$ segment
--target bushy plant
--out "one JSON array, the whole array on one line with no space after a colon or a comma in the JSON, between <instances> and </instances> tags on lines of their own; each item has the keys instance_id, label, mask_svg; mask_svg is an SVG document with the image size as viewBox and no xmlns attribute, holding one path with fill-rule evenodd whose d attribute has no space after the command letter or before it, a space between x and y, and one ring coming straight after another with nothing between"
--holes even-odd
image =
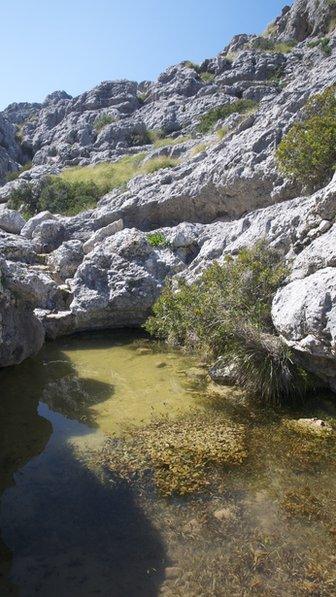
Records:
<instances>
[{"instance_id":1,"label":"bushy plant","mask_svg":"<svg viewBox=\"0 0 336 597\"><path fill-rule=\"evenodd\" d=\"M104 113L105 114L102 114L95 120L94 125L95 130L99 133L104 127L115 122L116 118L108 114Z\"/></svg>"},{"instance_id":2,"label":"bushy plant","mask_svg":"<svg viewBox=\"0 0 336 597\"><path fill-rule=\"evenodd\" d=\"M277 150L277 159L279 168L285 175L293 178L303 184L314 187L326 183L332 176L335 170L336 160L336 86L331 86L322 93L315 95L307 102L303 114L303 120L295 123L284 136Z\"/></svg>"},{"instance_id":3,"label":"bushy plant","mask_svg":"<svg viewBox=\"0 0 336 597\"><path fill-rule=\"evenodd\" d=\"M206 71L207 72L203 72L199 75L201 80L205 83L210 83L214 80L215 76L214 74Z\"/></svg>"},{"instance_id":4,"label":"bushy plant","mask_svg":"<svg viewBox=\"0 0 336 597\"><path fill-rule=\"evenodd\" d=\"M98 187L93 183L87 182L69 183L57 177L50 177L42 190L39 200L39 211L48 210L52 212L70 216L95 207L100 195Z\"/></svg>"},{"instance_id":5,"label":"bushy plant","mask_svg":"<svg viewBox=\"0 0 336 597\"><path fill-rule=\"evenodd\" d=\"M330 39L327 37L323 37L308 43L308 47L312 48L319 47L323 52L326 56L330 56L332 54L332 50L330 46Z\"/></svg>"},{"instance_id":6,"label":"bushy plant","mask_svg":"<svg viewBox=\"0 0 336 597\"><path fill-rule=\"evenodd\" d=\"M265 242L259 242L253 248L241 250L235 259L227 256L222 266L216 263L206 270L198 281L190 285L181 280L175 289L171 282L167 283L160 297L153 307L153 314L146 323L146 328L149 333L165 340L173 345L183 346L188 349L199 351L212 357L225 356L229 362L234 361L238 380L248 393L269 402L277 402L292 398L299 388L305 388L306 376L294 362L290 353L276 337L271 318L271 307L273 296L287 274L286 268L279 254L274 250L268 248Z\"/></svg>"},{"instance_id":7,"label":"bushy plant","mask_svg":"<svg viewBox=\"0 0 336 597\"><path fill-rule=\"evenodd\" d=\"M154 247L165 247L169 245L169 243L166 238L164 234L161 232L152 232L154 233L149 233L147 236L147 240L150 245Z\"/></svg>"},{"instance_id":8,"label":"bushy plant","mask_svg":"<svg viewBox=\"0 0 336 597\"><path fill-rule=\"evenodd\" d=\"M256 101L248 99L239 99L231 103L218 107L212 109L201 117L198 127L199 132L203 133L207 133L218 120L224 119L231 115L231 114L238 113L242 114L252 110L258 105Z\"/></svg>"},{"instance_id":9,"label":"bushy plant","mask_svg":"<svg viewBox=\"0 0 336 597\"><path fill-rule=\"evenodd\" d=\"M17 189L12 190L7 204L9 208L17 210L21 208L24 214L28 217L30 217L35 214L39 211L39 202L38 197L33 191L31 185L27 182L26 182Z\"/></svg>"},{"instance_id":10,"label":"bushy plant","mask_svg":"<svg viewBox=\"0 0 336 597\"><path fill-rule=\"evenodd\" d=\"M200 65L196 63L189 60L188 60L184 62L184 66L185 66L194 70L197 72L199 72L200 68Z\"/></svg>"}]
</instances>

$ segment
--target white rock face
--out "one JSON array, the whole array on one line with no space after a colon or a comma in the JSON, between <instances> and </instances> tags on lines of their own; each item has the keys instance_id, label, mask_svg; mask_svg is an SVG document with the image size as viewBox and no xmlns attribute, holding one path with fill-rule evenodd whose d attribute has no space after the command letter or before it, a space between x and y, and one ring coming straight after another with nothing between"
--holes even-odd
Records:
<instances>
[{"instance_id":1,"label":"white rock face","mask_svg":"<svg viewBox=\"0 0 336 597\"><path fill-rule=\"evenodd\" d=\"M21 362L39 351L43 344L45 336L44 328L38 318L34 315L33 306L30 302L29 297L25 292L21 292L20 299L12 287L10 278L7 275L7 269L5 261L1 259L0 262L0 362L1 366L10 366Z\"/></svg>"},{"instance_id":2,"label":"white rock face","mask_svg":"<svg viewBox=\"0 0 336 597\"><path fill-rule=\"evenodd\" d=\"M45 221L57 221L56 216L52 214L48 211L42 211L33 217L29 219L21 231L21 235L26 238L32 239L35 229L39 226Z\"/></svg>"},{"instance_id":3,"label":"white rock face","mask_svg":"<svg viewBox=\"0 0 336 597\"><path fill-rule=\"evenodd\" d=\"M0 210L0 229L13 234L20 234L22 229L25 224L25 220L17 211L9 209Z\"/></svg>"},{"instance_id":4,"label":"white rock face","mask_svg":"<svg viewBox=\"0 0 336 597\"><path fill-rule=\"evenodd\" d=\"M103 240L108 237L113 235L117 232L121 231L124 226L123 221L124 220L120 219L96 231L88 241L84 243L83 248L85 254L90 252Z\"/></svg>"}]
</instances>

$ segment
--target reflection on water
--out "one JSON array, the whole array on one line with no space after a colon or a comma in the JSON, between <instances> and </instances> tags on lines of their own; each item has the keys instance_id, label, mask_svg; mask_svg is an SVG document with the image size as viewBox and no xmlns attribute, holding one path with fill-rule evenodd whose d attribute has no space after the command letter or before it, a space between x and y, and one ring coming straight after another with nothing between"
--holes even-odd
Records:
<instances>
[{"instance_id":1,"label":"reflection on water","mask_svg":"<svg viewBox=\"0 0 336 597\"><path fill-rule=\"evenodd\" d=\"M173 405L188 408L192 401L178 372L181 362L176 357L135 348L130 334L100 335L90 337L80 336L49 345L38 356L17 367L0 371L0 495L2 494L0 519L2 538L0 542L1 565L0 572L0 594L41 595L83 595L90 594L155 596L162 579L162 570L167 563L160 539L150 522L135 504L130 490L122 482L106 483L91 472L86 459L105 439L102 431L121 431L124 425L148 420L153 413L171 413Z\"/></svg>"}]
</instances>

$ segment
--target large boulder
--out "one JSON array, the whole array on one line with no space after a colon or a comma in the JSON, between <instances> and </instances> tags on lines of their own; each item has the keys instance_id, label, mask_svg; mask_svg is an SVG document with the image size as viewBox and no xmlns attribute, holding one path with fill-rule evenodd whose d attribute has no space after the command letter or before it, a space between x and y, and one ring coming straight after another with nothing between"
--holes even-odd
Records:
<instances>
[{"instance_id":1,"label":"large boulder","mask_svg":"<svg viewBox=\"0 0 336 597\"><path fill-rule=\"evenodd\" d=\"M45 335L43 326L34 314L33 307L25 293L19 294L12 290L10 280L7 278L5 265L2 259L0 265L0 367L12 365L21 363L25 359L37 353L43 345Z\"/></svg>"},{"instance_id":2,"label":"large boulder","mask_svg":"<svg viewBox=\"0 0 336 597\"><path fill-rule=\"evenodd\" d=\"M25 224L25 221L21 214L14 210L8 209L0 209L0 229L10 233L16 234L20 234L22 229Z\"/></svg>"},{"instance_id":3,"label":"large boulder","mask_svg":"<svg viewBox=\"0 0 336 597\"><path fill-rule=\"evenodd\" d=\"M76 329L84 329L130 327L142 324L148 315L155 300L159 295L166 277L174 274L182 270L184 266L183 262L168 248L152 248L148 242L145 234L135 229L128 229L117 233L113 236L106 239L90 253L85 258L76 273L72 287L74 298L70 306L71 312L76 316Z\"/></svg>"},{"instance_id":4,"label":"large boulder","mask_svg":"<svg viewBox=\"0 0 336 597\"><path fill-rule=\"evenodd\" d=\"M63 281L74 276L76 271L83 260L84 256L83 246L80 240L65 241L61 246L48 255L48 265L59 277Z\"/></svg>"}]
</instances>

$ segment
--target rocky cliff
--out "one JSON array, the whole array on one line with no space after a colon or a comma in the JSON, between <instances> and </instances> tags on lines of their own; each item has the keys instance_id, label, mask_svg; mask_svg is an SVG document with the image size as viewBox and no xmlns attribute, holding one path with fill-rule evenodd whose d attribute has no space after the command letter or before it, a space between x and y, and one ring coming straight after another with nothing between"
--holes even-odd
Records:
<instances>
[{"instance_id":1,"label":"rocky cliff","mask_svg":"<svg viewBox=\"0 0 336 597\"><path fill-rule=\"evenodd\" d=\"M291 266L291 274L275 297L272 316L277 330L310 368L336 389L335 345L336 329L336 177L323 188L306 189L280 173L274 156L280 140L299 117L308 99L336 82L336 5L330 0L297 0L270 25L263 35L237 35L219 55L197 66L187 61L164 70L156 82L108 81L74 99L63 91L50 94L43 104L11 104L0 116L0 202L0 255L6 296L0 295L3 328L8 325L11 348L0 346L1 365L22 360L41 346L41 327L50 338L78 330L139 325L145 320L167 277L182 274L191 281L212 262L264 238L282 250ZM20 214L5 207L13 189L28 187L38 196L47 175L61 173L68 167L118 161L122 156L140 154L144 163L164 156L175 160L174 165L147 175L140 173L128 182L101 197L96 207L71 217L43 211L25 223ZM238 101L248 100L250 109L242 113L230 111L209 128L199 126L211 109L228 106ZM156 247L149 242L148 231L158 230L168 242ZM19 303L30 313L31 324L22 325ZM153 130L169 141L165 143L150 143ZM15 181L6 183L6 173L19 172ZM27 342L24 350L15 351L24 336ZM31 168L20 172L20 167L31 159ZM27 328L34 325L34 334Z\"/></svg>"}]
</instances>

